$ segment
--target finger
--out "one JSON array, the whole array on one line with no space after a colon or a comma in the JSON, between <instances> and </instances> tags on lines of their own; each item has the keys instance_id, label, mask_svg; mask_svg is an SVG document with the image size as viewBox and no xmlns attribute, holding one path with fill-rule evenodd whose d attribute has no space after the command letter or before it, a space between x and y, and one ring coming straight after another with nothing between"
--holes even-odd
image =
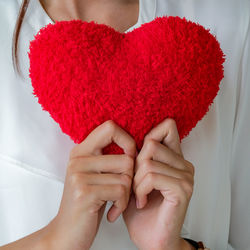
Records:
<instances>
[{"instance_id":1,"label":"finger","mask_svg":"<svg viewBox=\"0 0 250 250\"><path fill-rule=\"evenodd\" d=\"M162 144L160 142L153 139L148 139L148 140L144 142L143 146L136 159L135 166L135 172L137 172L141 162L147 159L149 160L153 160L161 162L170 165L179 169L185 170L187 168L185 165L186 160L181 156L180 155L175 153L174 151Z\"/></svg>"},{"instance_id":2,"label":"finger","mask_svg":"<svg viewBox=\"0 0 250 250\"><path fill-rule=\"evenodd\" d=\"M118 185L120 184L124 185L125 189L125 193L123 198L125 199L126 204L128 203L131 189L132 179L132 178L127 175L119 174L84 174L85 176L85 182L86 184L97 185L116 184ZM110 218L121 213L121 210L116 205L116 203L114 203L110 209L111 211L110 213L112 214Z\"/></svg>"},{"instance_id":3,"label":"finger","mask_svg":"<svg viewBox=\"0 0 250 250\"><path fill-rule=\"evenodd\" d=\"M135 158L136 150L136 145L135 141L131 135L130 135L123 129L119 126L112 120L108 120L97 127L84 139L82 143L79 144L74 147L71 153L71 158L80 156L84 154L87 155L98 155L102 154L102 148L103 148L113 142L123 149L125 153Z\"/></svg>"},{"instance_id":4,"label":"finger","mask_svg":"<svg viewBox=\"0 0 250 250\"><path fill-rule=\"evenodd\" d=\"M104 173L115 173L126 174L130 176L132 178L134 174L134 160L131 156L124 154L117 155L119 154L115 155L105 155L89 156L77 158L73 158L70 160L68 168L72 171L75 172L83 172Z\"/></svg>"},{"instance_id":5,"label":"finger","mask_svg":"<svg viewBox=\"0 0 250 250\"><path fill-rule=\"evenodd\" d=\"M167 193L172 195L167 195L164 198L168 199L171 202L176 203L177 200L182 201L187 200L188 196L191 191L191 184L190 186L185 182L177 178L159 174L153 173L148 173L137 187L135 191L136 197L138 201L138 208L142 208L146 205L147 201L147 195L154 189L161 191L162 194ZM184 183L185 183L185 187L186 189L184 189ZM188 193L188 195L187 196L186 192Z\"/></svg>"},{"instance_id":6,"label":"finger","mask_svg":"<svg viewBox=\"0 0 250 250\"><path fill-rule=\"evenodd\" d=\"M110 222L115 221L118 216L126 209L128 201L129 200L126 193L126 188L121 184L106 184L104 185L94 185L88 186L91 191L92 197L91 196L93 202L106 200L104 201L112 201L114 202L112 206L109 210L107 214L107 218Z\"/></svg>"},{"instance_id":7,"label":"finger","mask_svg":"<svg viewBox=\"0 0 250 250\"><path fill-rule=\"evenodd\" d=\"M182 157L183 157L183 154L181 148L179 134L178 132L176 123L174 119L170 118L167 118L164 120L151 130L144 138L144 142L148 139L153 139L157 141L161 142L166 146L173 150L176 153Z\"/></svg>"},{"instance_id":8,"label":"finger","mask_svg":"<svg viewBox=\"0 0 250 250\"><path fill-rule=\"evenodd\" d=\"M193 175L188 172L189 171L184 171L173 167L167 164L161 162L150 160L144 160L138 169L138 170L135 175L133 181L133 190L135 191L137 187L148 173L156 173L173 177L180 179L185 179L193 183Z\"/></svg>"},{"instance_id":9,"label":"finger","mask_svg":"<svg viewBox=\"0 0 250 250\"><path fill-rule=\"evenodd\" d=\"M122 174L93 174L85 173L81 175L84 180L84 184L98 185L111 184L121 184L125 186L128 190L128 194L129 193L132 181L132 179L130 176Z\"/></svg>"}]
</instances>

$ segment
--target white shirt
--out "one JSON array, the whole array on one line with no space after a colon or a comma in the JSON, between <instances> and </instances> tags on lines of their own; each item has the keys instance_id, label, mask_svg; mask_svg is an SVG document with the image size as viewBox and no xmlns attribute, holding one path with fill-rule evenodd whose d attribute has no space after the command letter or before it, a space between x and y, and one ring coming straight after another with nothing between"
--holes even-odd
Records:
<instances>
[{"instance_id":1,"label":"white shirt","mask_svg":"<svg viewBox=\"0 0 250 250\"><path fill-rule=\"evenodd\" d=\"M250 0L140 0L139 21L126 32L136 29L143 23L152 21L156 16L170 15L184 17L190 20L201 24L216 36L226 57L224 65L224 78L221 83L220 90L208 112L187 137L183 139L181 144L184 157L195 165L195 185L183 228L182 235L195 240L202 240L206 246L214 250L245 250L250 249L250 116ZM61 200L69 153L74 144L67 135L62 132L59 126L40 105L32 93L32 87L28 74L29 62L27 53L30 42L39 29L52 21L41 6L38 0L31 0L22 27L19 40L19 57L23 78L14 74L11 55L11 44L14 27L21 0L0 0L0 246L23 237L47 225L57 213ZM106 209L96 238L91 249L104 249L115 250L136 249L129 238L127 230L121 216L113 223L109 223L106 218L106 213L112 204L110 202Z\"/></svg>"}]
</instances>

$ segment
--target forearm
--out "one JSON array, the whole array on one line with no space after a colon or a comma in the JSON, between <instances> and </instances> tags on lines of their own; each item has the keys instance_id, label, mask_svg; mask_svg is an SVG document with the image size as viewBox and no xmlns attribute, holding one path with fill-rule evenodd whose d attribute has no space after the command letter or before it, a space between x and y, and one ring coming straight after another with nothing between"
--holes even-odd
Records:
<instances>
[{"instance_id":1,"label":"forearm","mask_svg":"<svg viewBox=\"0 0 250 250\"><path fill-rule=\"evenodd\" d=\"M10 243L6 245L0 247L0 250L41 250L48 249L48 243L46 239L46 235L47 233L44 227L41 229L29 235L25 236L25 237Z\"/></svg>"}]
</instances>

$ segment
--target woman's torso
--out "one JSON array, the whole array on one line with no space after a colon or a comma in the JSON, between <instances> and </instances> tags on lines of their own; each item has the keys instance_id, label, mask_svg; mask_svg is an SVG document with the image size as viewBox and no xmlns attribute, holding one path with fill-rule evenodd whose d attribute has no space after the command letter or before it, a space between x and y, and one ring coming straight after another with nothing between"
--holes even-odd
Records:
<instances>
[{"instance_id":1,"label":"woman's torso","mask_svg":"<svg viewBox=\"0 0 250 250\"><path fill-rule=\"evenodd\" d=\"M14 74L11 58L11 48L12 34L21 0L12 0L8 1L0 0L0 99L0 229L0 245L10 242L33 232L46 225L56 214L59 207L69 152L74 145L67 135L61 132L59 125L43 110L32 93L32 88L28 73L28 67L29 63L27 54L29 42L41 27L51 22L37 0L31 1L25 17L20 37L19 57L24 80ZM233 146L237 142L238 129L244 121L239 119L243 114L237 115L241 104L239 97L250 100L249 91L248 96L241 97L242 89L249 86L242 84L242 80L239 76L242 72L242 56L249 23L250 9L250 4L248 0L238 1L234 0L190 1L141 0L139 21L126 32L138 27L143 23L153 20L156 16L169 15L184 17L192 21L198 22L210 30L217 38L226 57L224 77L221 83L221 88L218 94L206 115L182 142L182 148L185 158L193 163L196 168L195 187L185 221L186 236L198 240L203 240L206 245L212 249L219 250L227 249L228 241L233 245L246 244L247 238L242 236L243 243L238 242L240 235L236 235L237 222L235 218L243 218L246 214L243 209L240 216L239 208L232 205L236 196L242 191L235 185L237 172L232 152L237 153ZM136 249L130 240L121 216L115 223L108 223L105 213L92 249ZM243 221L244 227L248 230L247 221Z\"/></svg>"}]
</instances>

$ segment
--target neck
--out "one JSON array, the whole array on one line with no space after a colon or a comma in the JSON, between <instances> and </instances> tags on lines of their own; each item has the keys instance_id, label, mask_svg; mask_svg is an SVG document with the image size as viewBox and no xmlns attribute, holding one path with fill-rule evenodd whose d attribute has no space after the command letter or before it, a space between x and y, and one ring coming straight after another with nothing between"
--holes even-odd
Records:
<instances>
[{"instance_id":1,"label":"neck","mask_svg":"<svg viewBox=\"0 0 250 250\"><path fill-rule=\"evenodd\" d=\"M80 19L85 20L90 19L91 15L95 20L95 17L99 16L103 19L111 18L113 12L117 13L118 10L122 8L131 6L137 4L138 0L70 0L72 1L66 0L40 0L41 3L45 10L49 13L53 12L54 13L56 12L59 17L61 16L61 19Z\"/></svg>"},{"instance_id":2,"label":"neck","mask_svg":"<svg viewBox=\"0 0 250 250\"><path fill-rule=\"evenodd\" d=\"M139 8L139 0L70 0L39 0L44 9L53 21L69 20L78 19L83 20L88 22L93 21L111 26L118 31L122 32L126 30L137 22L138 18Z\"/></svg>"}]
</instances>

